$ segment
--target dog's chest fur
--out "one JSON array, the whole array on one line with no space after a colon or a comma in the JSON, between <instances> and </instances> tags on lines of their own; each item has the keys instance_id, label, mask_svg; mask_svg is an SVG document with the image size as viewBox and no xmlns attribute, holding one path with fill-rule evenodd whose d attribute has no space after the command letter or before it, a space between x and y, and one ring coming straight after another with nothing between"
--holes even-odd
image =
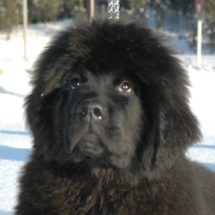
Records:
<instances>
[{"instance_id":1,"label":"dog's chest fur","mask_svg":"<svg viewBox=\"0 0 215 215\"><path fill-rule=\"evenodd\" d=\"M193 178L187 179L184 178L184 173L173 168L163 177L155 181L150 181L142 179L137 185L121 184L116 180L108 182L100 182L89 174L82 175L76 174L68 174L68 170L50 170L44 166L43 177L39 174L35 174L33 178L26 178L26 183L30 183L30 185L31 189L26 189L23 193L27 198L32 200L33 207L39 208L40 212L44 214L69 215L75 214L84 215L153 215L202 215L204 206L196 202L202 202L199 198L198 192L194 193L196 189L196 183L187 180L193 180ZM66 175L62 174L66 171Z\"/></svg>"}]
</instances>

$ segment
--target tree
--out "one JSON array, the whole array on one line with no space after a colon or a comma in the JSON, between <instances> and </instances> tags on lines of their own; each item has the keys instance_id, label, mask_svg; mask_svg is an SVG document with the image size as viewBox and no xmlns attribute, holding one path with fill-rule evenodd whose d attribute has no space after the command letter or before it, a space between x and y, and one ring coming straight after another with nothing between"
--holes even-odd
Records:
<instances>
[{"instance_id":1,"label":"tree","mask_svg":"<svg viewBox=\"0 0 215 215\"><path fill-rule=\"evenodd\" d=\"M0 30L4 30L2 31L6 32L6 39L9 40L10 38L11 33L14 27L21 23L22 5L22 1L18 0L0 0Z\"/></svg>"},{"instance_id":2,"label":"tree","mask_svg":"<svg viewBox=\"0 0 215 215\"><path fill-rule=\"evenodd\" d=\"M38 0L36 1L35 2L36 8L36 12L38 20L39 20L45 23L49 21L56 20L57 16L59 15L61 10L62 10L63 4L63 0Z\"/></svg>"},{"instance_id":3,"label":"tree","mask_svg":"<svg viewBox=\"0 0 215 215\"><path fill-rule=\"evenodd\" d=\"M166 0L155 0L151 3L153 3L152 6L154 11L154 15L156 22L156 28L158 28L159 29L164 27L164 15L167 8L167 5Z\"/></svg>"},{"instance_id":4,"label":"tree","mask_svg":"<svg viewBox=\"0 0 215 215\"><path fill-rule=\"evenodd\" d=\"M79 17L86 18L87 14L86 8L84 6L84 0L64 0L64 5L65 11L66 11L71 15L77 17Z\"/></svg>"},{"instance_id":5,"label":"tree","mask_svg":"<svg viewBox=\"0 0 215 215\"><path fill-rule=\"evenodd\" d=\"M211 47L212 47L211 49L212 53L215 49L215 1L213 0L208 0L205 2L206 12L205 10L206 23L205 28L206 26L206 33L211 43Z\"/></svg>"},{"instance_id":6,"label":"tree","mask_svg":"<svg viewBox=\"0 0 215 215\"><path fill-rule=\"evenodd\" d=\"M185 14L191 9L189 8L193 8L194 4L194 0L182 0L184 1L178 0L165 0L168 1L170 3L171 7L175 9L175 10L179 10L183 11L184 15Z\"/></svg>"},{"instance_id":7,"label":"tree","mask_svg":"<svg viewBox=\"0 0 215 215\"><path fill-rule=\"evenodd\" d=\"M136 16L141 16L145 17L146 15L147 4L147 0L131 0L130 3L132 15L133 13Z\"/></svg>"},{"instance_id":8,"label":"tree","mask_svg":"<svg viewBox=\"0 0 215 215\"><path fill-rule=\"evenodd\" d=\"M36 0L28 0L28 17L29 23L35 22L38 21L37 15L37 11Z\"/></svg>"},{"instance_id":9,"label":"tree","mask_svg":"<svg viewBox=\"0 0 215 215\"><path fill-rule=\"evenodd\" d=\"M120 0L120 8L129 9L130 9L130 4L129 0Z\"/></svg>"}]
</instances>

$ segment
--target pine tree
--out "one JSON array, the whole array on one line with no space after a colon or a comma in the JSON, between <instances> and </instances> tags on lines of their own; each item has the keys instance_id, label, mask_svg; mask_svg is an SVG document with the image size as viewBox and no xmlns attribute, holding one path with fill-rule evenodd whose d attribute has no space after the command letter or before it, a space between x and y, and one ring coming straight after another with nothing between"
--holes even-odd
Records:
<instances>
[{"instance_id":1,"label":"pine tree","mask_svg":"<svg viewBox=\"0 0 215 215\"><path fill-rule=\"evenodd\" d=\"M140 16L145 17L146 17L147 13L146 15L147 7L147 0L131 0L130 2L131 10L132 14L133 14L138 17Z\"/></svg>"},{"instance_id":2,"label":"pine tree","mask_svg":"<svg viewBox=\"0 0 215 215\"><path fill-rule=\"evenodd\" d=\"M10 39L10 36L13 29L15 27L19 24L21 23L22 5L22 1L16 0L0 0L0 30L4 31L6 34L6 38L7 40Z\"/></svg>"},{"instance_id":3,"label":"pine tree","mask_svg":"<svg viewBox=\"0 0 215 215\"><path fill-rule=\"evenodd\" d=\"M205 6L206 12L205 10L206 24L206 33L211 43L211 51L212 53L215 49L215 1L213 0L208 0L205 2Z\"/></svg>"},{"instance_id":4,"label":"pine tree","mask_svg":"<svg viewBox=\"0 0 215 215\"><path fill-rule=\"evenodd\" d=\"M36 2L36 6L37 16L38 20L39 20L45 23L49 21L56 20L58 15L59 15L62 9L63 5L63 0L37 0Z\"/></svg>"},{"instance_id":5,"label":"pine tree","mask_svg":"<svg viewBox=\"0 0 215 215\"><path fill-rule=\"evenodd\" d=\"M34 0L28 0L28 17L29 23L35 22L38 21L37 16L37 12L36 1Z\"/></svg>"},{"instance_id":6,"label":"pine tree","mask_svg":"<svg viewBox=\"0 0 215 215\"><path fill-rule=\"evenodd\" d=\"M129 9L130 9L130 4L129 0L120 0L120 8Z\"/></svg>"},{"instance_id":7,"label":"pine tree","mask_svg":"<svg viewBox=\"0 0 215 215\"><path fill-rule=\"evenodd\" d=\"M158 28L159 29L164 27L164 18L165 10L167 9L166 0L155 0L153 3L154 16L156 21L156 28Z\"/></svg>"},{"instance_id":8,"label":"pine tree","mask_svg":"<svg viewBox=\"0 0 215 215\"><path fill-rule=\"evenodd\" d=\"M184 1L178 0L168 0L170 3L172 8L174 8L176 10L182 10L184 14L188 12L190 8L194 6L194 0L182 0Z\"/></svg>"},{"instance_id":9,"label":"pine tree","mask_svg":"<svg viewBox=\"0 0 215 215\"><path fill-rule=\"evenodd\" d=\"M87 14L86 8L84 6L84 0L63 0L65 1L64 5L65 3L65 10L69 12L72 16L86 18Z\"/></svg>"}]
</instances>

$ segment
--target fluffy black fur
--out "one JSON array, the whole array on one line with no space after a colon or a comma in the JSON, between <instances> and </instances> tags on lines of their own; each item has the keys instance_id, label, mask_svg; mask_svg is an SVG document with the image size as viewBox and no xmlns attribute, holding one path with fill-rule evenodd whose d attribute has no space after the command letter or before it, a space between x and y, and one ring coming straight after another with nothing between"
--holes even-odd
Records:
<instances>
[{"instance_id":1,"label":"fluffy black fur","mask_svg":"<svg viewBox=\"0 0 215 215\"><path fill-rule=\"evenodd\" d=\"M20 181L21 189L16 210L16 215L71 215L75 214L102 215L215 215L215 174L203 167L188 160L185 156L186 149L200 139L201 135L198 127L198 122L191 112L188 103L189 92L187 88L189 84L186 73L174 55L173 51L165 45L163 39L147 27L136 23L114 22L107 20L79 24L59 33L39 58L34 75L32 93L26 98L26 109L27 121L34 139L33 150L30 160L25 167Z\"/></svg>"}]
</instances>

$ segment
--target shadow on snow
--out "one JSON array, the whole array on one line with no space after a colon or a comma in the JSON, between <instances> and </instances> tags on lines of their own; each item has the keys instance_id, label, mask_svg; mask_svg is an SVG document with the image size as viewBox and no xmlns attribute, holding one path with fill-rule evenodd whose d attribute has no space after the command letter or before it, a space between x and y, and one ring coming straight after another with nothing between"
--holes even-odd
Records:
<instances>
[{"instance_id":1,"label":"shadow on snow","mask_svg":"<svg viewBox=\"0 0 215 215\"><path fill-rule=\"evenodd\" d=\"M4 130L0 130L0 133L5 134L19 135L31 135L27 132L21 131L10 131Z\"/></svg>"},{"instance_id":2,"label":"shadow on snow","mask_svg":"<svg viewBox=\"0 0 215 215\"><path fill-rule=\"evenodd\" d=\"M215 145L208 145L200 144L196 144L192 146L195 148L204 148L211 149L215 149Z\"/></svg>"},{"instance_id":3,"label":"shadow on snow","mask_svg":"<svg viewBox=\"0 0 215 215\"><path fill-rule=\"evenodd\" d=\"M0 210L0 215L12 215L14 213L12 212L4 211Z\"/></svg>"},{"instance_id":4,"label":"shadow on snow","mask_svg":"<svg viewBox=\"0 0 215 215\"><path fill-rule=\"evenodd\" d=\"M21 148L17 148L6 146L4 146L0 145L0 159L16 161L25 161L27 160L30 153L31 149Z\"/></svg>"},{"instance_id":5,"label":"shadow on snow","mask_svg":"<svg viewBox=\"0 0 215 215\"><path fill-rule=\"evenodd\" d=\"M200 163L205 166L211 170L215 171L215 164L213 163Z\"/></svg>"},{"instance_id":6,"label":"shadow on snow","mask_svg":"<svg viewBox=\"0 0 215 215\"><path fill-rule=\"evenodd\" d=\"M24 97L22 98L26 97L26 95L18 94L10 91L4 90L1 86L0 88L0 93L8 94L20 97Z\"/></svg>"}]
</instances>

